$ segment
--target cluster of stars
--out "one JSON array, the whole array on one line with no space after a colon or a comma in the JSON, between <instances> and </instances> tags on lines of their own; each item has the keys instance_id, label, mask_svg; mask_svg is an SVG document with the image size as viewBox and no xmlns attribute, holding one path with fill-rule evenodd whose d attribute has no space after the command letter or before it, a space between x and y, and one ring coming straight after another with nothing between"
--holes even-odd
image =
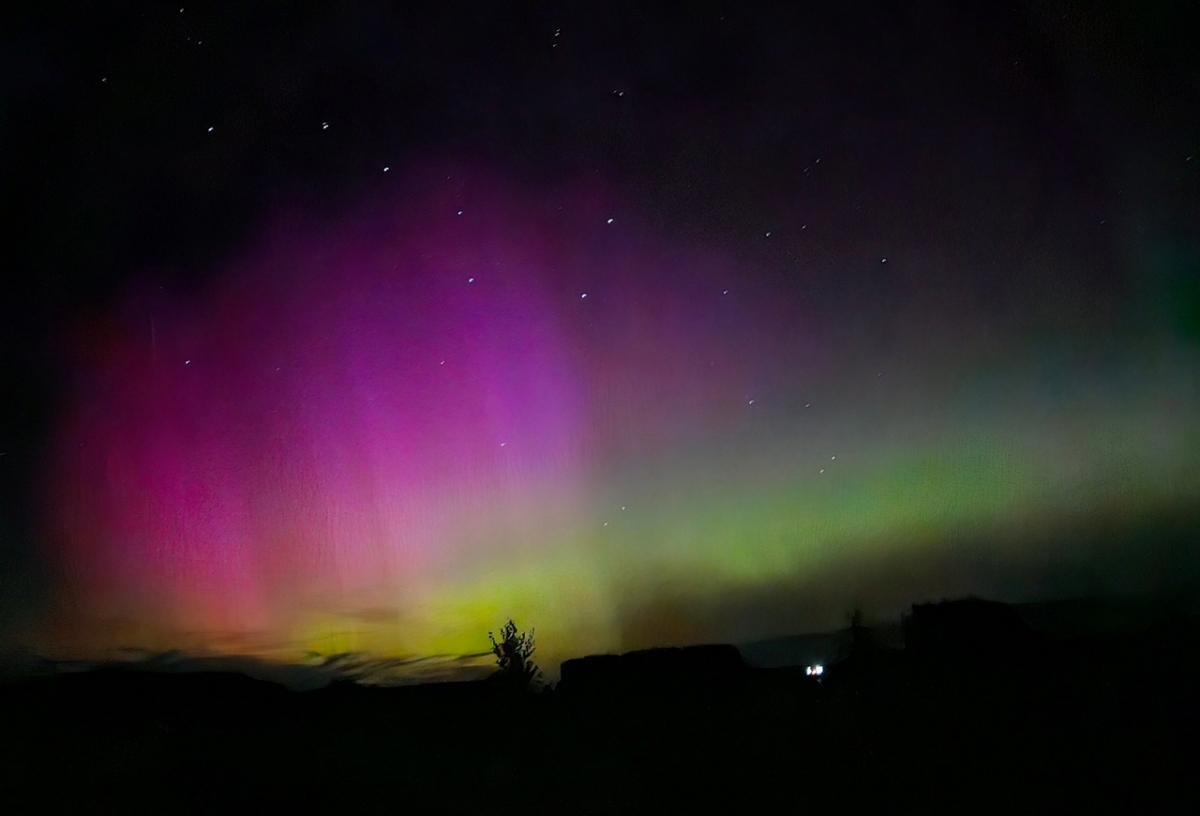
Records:
<instances>
[{"instance_id":1,"label":"cluster of stars","mask_svg":"<svg viewBox=\"0 0 1200 816\"><path fill-rule=\"evenodd\" d=\"M817 157L808 165L803 168L803 174L808 175L816 166L821 164L821 158ZM748 406L755 406L759 399L746 395L745 399ZM330 129L330 123L323 120L320 124L320 131L326 131ZM626 94L623 89L617 88L611 92L617 97L622 97ZM584 291L579 294L579 301L589 300L589 292ZM562 33L561 28L554 31L555 47ZM615 217L606 217L605 223L610 226L615 223ZM763 237L769 238L773 237L774 230L766 230ZM390 165L382 165L382 173L390 173ZM467 282L470 286L476 283L476 277L468 277ZM211 134L215 132L215 125L209 125L206 132ZM499 441L499 447L507 449L508 441ZM723 296L729 295L731 290L727 288L720 290ZM455 215L460 217L464 215L464 210L458 208ZM888 257L882 257L880 262L884 264L888 263ZM807 230L807 223L800 225L800 230ZM446 360L439 360L439 366L446 366ZM189 366L193 360L187 359L183 363ZM807 409L811 407L811 403L805 403L803 408ZM831 456L829 461L835 461L837 456ZM825 474L825 468L821 468L819 474ZM103 77L101 81L107 83L108 77ZM180 13L184 13L184 8L180 8ZM604 522L604 526L608 527L608 522Z\"/></svg>"},{"instance_id":2,"label":"cluster of stars","mask_svg":"<svg viewBox=\"0 0 1200 816\"><path fill-rule=\"evenodd\" d=\"M745 394L746 405L751 406L757 405L758 399ZM588 292L582 292L579 296L579 300L586 300L590 297ZM476 277L467 277L467 282L470 286L476 283ZM611 225L615 222L614 218L610 217L606 219L606 224ZM721 295L728 295L731 290L727 288L721 290ZM507 441L500 441L498 447L507 448ZM802 406L806 409L811 409L811 403L807 402ZM825 474L827 468L819 468L819 474ZM462 216L464 211L458 209L455 215ZM830 455L830 461L836 461L836 455ZM768 231L764 234L768 237L772 236L772 231ZM441 360L438 365L445 366L446 360ZM887 263L887 257L881 259L881 263ZM609 527L609 522L604 522L602 526ZM804 224L800 229L806 229L808 225ZM876 376L881 377L883 372L878 372ZM620 509L625 510L624 505ZM385 171L389 168L385 167Z\"/></svg>"},{"instance_id":3,"label":"cluster of stars","mask_svg":"<svg viewBox=\"0 0 1200 816\"><path fill-rule=\"evenodd\" d=\"M744 398L748 406L755 406L759 398L746 394ZM472 276L466 279L467 285L473 285L477 282L476 277ZM579 294L579 300L587 300L590 293L585 291ZM498 442L500 448L507 449L508 445L507 439ZM608 217L605 224L612 225L616 220L612 217ZM721 294L725 296L729 294L731 290L726 288L721 290ZM438 361L438 365L444 367L447 362L445 358ZM328 122L322 122L322 131L329 128ZM457 210L455 215L460 216L464 215L464 210ZM184 365L191 365L192 359L185 359ZM825 474L827 468L819 468L819 474ZM832 462L837 460L836 455L832 455L828 458ZM806 402L803 407L807 409L811 408L811 403ZM384 166L383 170L388 173L390 166ZM770 237L773 232L767 231L765 236ZM881 262L886 263L888 258L884 257ZM208 127L209 132L213 131L215 127ZM883 372L878 372L876 376L881 377ZM605 527L609 526L609 522L602 523ZM279 371L282 369L276 366L275 371ZM621 506L621 510L625 510L626 506ZM808 225L802 225L802 230Z\"/></svg>"}]
</instances>

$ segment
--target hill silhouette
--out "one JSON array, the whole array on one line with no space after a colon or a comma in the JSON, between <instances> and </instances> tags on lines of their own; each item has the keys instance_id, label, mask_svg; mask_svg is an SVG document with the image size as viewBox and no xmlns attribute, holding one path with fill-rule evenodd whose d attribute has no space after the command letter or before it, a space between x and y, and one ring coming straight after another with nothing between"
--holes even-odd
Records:
<instances>
[{"instance_id":1,"label":"hill silhouette","mask_svg":"<svg viewBox=\"0 0 1200 816\"><path fill-rule=\"evenodd\" d=\"M876 811L1001 813L1015 808L1193 813L1200 796L1190 779L1200 752L1200 626L1189 616L1160 614L1136 629L1095 628L1064 637L1038 630L1029 620L1054 615L974 599L914 607L900 648L883 636L849 650L817 680L797 666L760 666L730 644L657 649L568 660L557 688L520 694L485 682L434 683L400 687L368 686L343 676L306 691L289 691L280 681L231 672L150 670L129 665L27 677L0 685L7 758L0 766L0 790L6 800L36 803L20 812L238 812L252 808L456 812L507 812L620 813L720 807L844 813Z\"/></svg>"}]
</instances>

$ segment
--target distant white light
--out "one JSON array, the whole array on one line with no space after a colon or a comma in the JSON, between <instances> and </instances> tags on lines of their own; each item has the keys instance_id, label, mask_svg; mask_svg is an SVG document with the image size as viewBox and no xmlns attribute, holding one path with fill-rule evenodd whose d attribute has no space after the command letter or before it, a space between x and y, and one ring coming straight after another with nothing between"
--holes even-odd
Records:
<instances>
[{"instance_id":1,"label":"distant white light","mask_svg":"<svg viewBox=\"0 0 1200 816\"><path fill-rule=\"evenodd\" d=\"M805 408L809 408L811 404L810 403L806 403L805 406Z\"/></svg>"},{"instance_id":2,"label":"distant white light","mask_svg":"<svg viewBox=\"0 0 1200 816\"><path fill-rule=\"evenodd\" d=\"M468 279L468 283L471 284L475 283L475 279L476 278L472 277Z\"/></svg>"},{"instance_id":3,"label":"distant white light","mask_svg":"<svg viewBox=\"0 0 1200 816\"><path fill-rule=\"evenodd\" d=\"M502 447L506 447L507 442L501 442L500 445Z\"/></svg>"},{"instance_id":4,"label":"distant white light","mask_svg":"<svg viewBox=\"0 0 1200 816\"><path fill-rule=\"evenodd\" d=\"M582 293L581 295L581 299L586 299L588 296L588 294L586 293Z\"/></svg>"},{"instance_id":5,"label":"distant white light","mask_svg":"<svg viewBox=\"0 0 1200 816\"><path fill-rule=\"evenodd\" d=\"M322 130L326 130L329 128L329 124L327 122L323 122L322 125Z\"/></svg>"},{"instance_id":6,"label":"distant white light","mask_svg":"<svg viewBox=\"0 0 1200 816\"><path fill-rule=\"evenodd\" d=\"M207 132L211 132L210 133L214 131L214 127L210 126L209 128L208 126Z\"/></svg>"},{"instance_id":7,"label":"distant white light","mask_svg":"<svg viewBox=\"0 0 1200 816\"><path fill-rule=\"evenodd\" d=\"M387 173L390 169L390 166L386 166L383 168L383 172Z\"/></svg>"},{"instance_id":8,"label":"distant white light","mask_svg":"<svg viewBox=\"0 0 1200 816\"><path fill-rule=\"evenodd\" d=\"M191 361L190 359L186 360L185 361L185 365L190 365Z\"/></svg>"},{"instance_id":9,"label":"distant white light","mask_svg":"<svg viewBox=\"0 0 1200 816\"><path fill-rule=\"evenodd\" d=\"M753 405L755 402L755 400L753 399L749 399L748 402L749 405Z\"/></svg>"},{"instance_id":10,"label":"distant white light","mask_svg":"<svg viewBox=\"0 0 1200 816\"><path fill-rule=\"evenodd\" d=\"M836 456L830 456L831 460L836 460Z\"/></svg>"},{"instance_id":11,"label":"distant white light","mask_svg":"<svg viewBox=\"0 0 1200 816\"><path fill-rule=\"evenodd\" d=\"M881 263L885 263L887 262L887 258L885 257L886 258L882 258Z\"/></svg>"},{"instance_id":12,"label":"distant white light","mask_svg":"<svg viewBox=\"0 0 1200 816\"><path fill-rule=\"evenodd\" d=\"M730 292L728 291L730 290L726 289L724 290L723 291L723 295L726 295Z\"/></svg>"},{"instance_id":13,"label":"distant white light","mask_svg":"<svg viewBox=\"0 0 1200 816\"><path fill-rule=\"evenodd\" d=\"M460 210L456 212L458 216L462 216L464 211Z\"/></svg>"},{"instance_id":14,"label":"distant white light","mask_svg":"<svg viewBox=\"0 0 1200 816\"><path fill-rule=\"evenodd\" d=\"M612 224L614 221L614 219L612 218L608 218L607 221L608 224Z\"/></svg>"},{"instance_id":15,"label":"distant white light","mask_svg":"<svg viewBox=\"0 0 1200 816\"><path fill-rule=\"evenodd\" d=\"M823 675L824 670L823 666L819 664L817 664L806 667L806 675L817 677Z\"/></svg>"}]
</instances>

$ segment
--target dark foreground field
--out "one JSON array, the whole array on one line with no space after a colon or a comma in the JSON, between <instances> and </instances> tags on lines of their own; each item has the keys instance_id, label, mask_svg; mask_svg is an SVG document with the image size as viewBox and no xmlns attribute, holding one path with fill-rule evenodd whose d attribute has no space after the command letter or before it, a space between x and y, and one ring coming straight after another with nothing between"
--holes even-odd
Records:
<instances>
[{"instance_id":1,"label":"dark foreground field","mask_svg":"<svg viewBox=\"0 0 1200 816\"><path fill-rule=\"evenodd\" d=\"M4 813L231 813L274 812L403 813L554 813L703 812L876 813L1200 813L1200 684L1196 644L1191 634L1166 633L1038 646L1007 655L917 656L911 651L866 653L838 666L820 684L796 673L747 670L690 682L647 675L623 690L619 684L535 694L507 693L484 683L386 689L339 685L302 694L240 676L107 671L28 680L0 687L3 749L0 784Z\"/></svg>"}]
</instances>

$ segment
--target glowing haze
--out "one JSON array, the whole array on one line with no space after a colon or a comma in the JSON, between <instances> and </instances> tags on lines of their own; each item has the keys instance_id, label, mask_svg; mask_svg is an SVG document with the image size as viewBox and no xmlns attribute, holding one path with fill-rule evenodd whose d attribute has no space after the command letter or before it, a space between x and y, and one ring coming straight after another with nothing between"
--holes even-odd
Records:
<instances>
[{"instance_id":1,"label":"glowing haze","mask_svg":"<svg viewBox=\"0 0 1200 816\"><path fill-rule=\"evenodd\" d=\"M886 355L837 350L838 322L743 283L742 260L653 237L593 190L532 194L480 172L455 169L389 177L399 190L343 217L280 216L202 291L184 295L149 285L74 334L75 379L61 417L57 455L47 471L46 537L63 580L44 641L60 654L95 656L122 647L257 654L288 661L351 651L383 656L473 655L486 650L486 633L510 616L539 630L542 661L658 643L751 638L837 622L846 604L865 599L887 613L916 596L1004 589L996 583L1060 556L1044 531L1072 531L1090 513L1108 521L1196 497L1195 430L1187 430L1196 379L1118 359L1098 374L1064 379L1048 397L1018 352L980 374L962 361L914 363L927 350L911 343ZM1126 377L1125 397L1110 395L1113 377ZM1045 588L1027 579L1019 591L1032 597Z\"/></svg>"}]
</instances>

